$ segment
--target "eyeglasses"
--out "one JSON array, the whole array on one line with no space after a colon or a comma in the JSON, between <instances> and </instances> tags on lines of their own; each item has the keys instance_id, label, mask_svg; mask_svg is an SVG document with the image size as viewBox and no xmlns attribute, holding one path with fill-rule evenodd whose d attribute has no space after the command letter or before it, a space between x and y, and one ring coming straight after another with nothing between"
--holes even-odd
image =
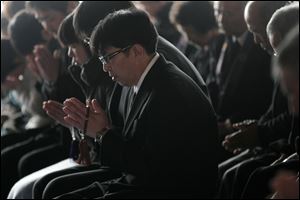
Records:
<instances>
[{"instance_id":1,"label":"eyeglasses","mask_svg":"<svg viewBox=\"0 0 300 200\"><path fill-rule=\"evenodd\" d=\"M126 47L116 51L104 56L99 57L99 59L102 63L103 65L107 65L113 57L114 57L120 53L125 51L132 47L132 45L130 45Z\"/></svg>"}]
</instances>

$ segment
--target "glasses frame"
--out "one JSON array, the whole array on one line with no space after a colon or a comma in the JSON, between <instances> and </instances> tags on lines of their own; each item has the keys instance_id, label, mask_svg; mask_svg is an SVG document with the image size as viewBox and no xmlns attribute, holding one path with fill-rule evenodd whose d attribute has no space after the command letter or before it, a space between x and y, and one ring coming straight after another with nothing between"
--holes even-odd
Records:
<instances>
[{"instance_id":1,"label":"glasses frame","mask_svg":"<svg viewBox=\"0 0 300 200\"><path fill-rule=\"evenodd\" d=\"M103 65L107 65L110 61L112 58L125 51L132 47L132 45L129 45L125 47L114 52L108 54L104 56L99 57L99 59L102 63Z\"/></svg>"}]
</instances>

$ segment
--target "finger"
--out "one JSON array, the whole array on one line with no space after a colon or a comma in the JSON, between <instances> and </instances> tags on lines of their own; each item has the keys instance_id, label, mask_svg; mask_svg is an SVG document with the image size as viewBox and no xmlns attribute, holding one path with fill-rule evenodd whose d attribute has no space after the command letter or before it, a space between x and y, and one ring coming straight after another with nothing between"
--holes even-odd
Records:
<instances>
[{"instance_id":1,"label":"finger","mask_svg":"<svg viewBox=\"0 0 300 200\"><path fill-rule=\"evenodd\" d=\"M229 141L225 140L222 142L222 146L225 147L227 147L229 143L227 142Z\"/></svg>"},{"instance_id":2,"label":"finger","mask_svg":"<svg viewBox=\"0 0 300 200\"><path fill-rule=\"evenodd\" d=\"M224 141L223 140L222 145L224 148L226 150L230 152L233 152L234 147L233 149L231 145L231 144L226 141Z\"/></svg>"},{"instance_id":3,"label":"finger","mask_svg":"<svg viewBox=\"0 0 300 200\"><path fill-rule=\"evenodd\" d=\"M242 152L244 150L241 148L237 148L233 150L233 154L237 155L238 154Z\"/></svg>"},{"instance_id":4,"label":"finger","mask_svg":"<svg viewBox=\"0 0 300 200\"><path fill-rule=\"evenodd\" d=\"M80 115L77 111L76 113L76 109L75 111L70 107L65 107L67 106L63 107L63 110L65 114L66 114L74 120L75 120L79 122L81 122L85 121L85 115Z\"/></svg>"},{"instance_id":5,"label":"finger","mask_svg":"<svg viewBox=\"0 0 300 200\"><path fill-rule=\"evenodd\" d=\"M67 116L66 115L63 111L62 109L58 109L55 107L49 107L45 106L44 110L47 112L51 113L55 113L56 116L62 116L59 118L65 117L63 116Z\"/></svg>"},{"instance_id":6,"label":"finger","mask_svg":"<svg viewBox=\"0 0 300 200\"><path fill-rule=\"evenodd\" d=\"M63 123L64 121L64 116L60 115L59 115L55 112L48 111L46 112L47 114L48 115L53 119L56 121L60 122L58 123Z\"/></svg>"},{"instance_id":7,"label":"finger","mask_svg":"<svg viewBox=\"0 0 300 200\"><path fill-rule=\"evenodd\" d=\"M76 105L69 101L65 101L64 103L64 107L68 108L69 110L70 111L75 113L81 117L83 119L85 119L86 112L86 108L84 107L78 107L78 105Z\"/></svg>"},{"instance_id":8,"label":"finger","mask_svg":"<svg viewBox=\"0 0 300 200\"><path fill-rule=\"evenodd\" d=\"M65 117L64 118L65 122L66 122L72 126L77 128L81 130L83 130L83 125L82 125L77 121L72 119L71 117L67 116Z\"/></svg>"},{"instance_id":9,"label":"finger","mask_svg":"<svg viewBox=\"0 0 300 200\"><path fill-rule=\"evenodd\" d=\"M96 100L97 99L93 99L92 102L92 107L95 113L103 114L105 112L103 110Z\"/></svg>"},{"instance_id":10,"label":"finger","mask_svg":"<svg viewBox=\"0 0 300 200\"><path fill-rule=\"evenodd\" d=\"M65 114L62 109L64 107L60 104L53 103L48 101L49 102L44 102L43 105L43 109L46 111L56 112L61 115L65 115Z\"/></svg>"},{"instance_id":11,"label":"finger","mask_svg":"<svg viewBox=\"0 0 300 200\"><path fill-rule=\"evenodd\" d=\"M66 100L65 100L63 104L65 106L71 107L76 110L76 113L77 111L80 115L84 115L85 117L86 111L86 105L81 102L75 98L71 98Z\"/></svg>"},{"instance_id":12,"label":"finger","mask_svg":"<svg viewBox=\"0 0 300 200\"><path fill-rule=\"evenodd\" d=\"M240 129L244 127L245 126L243 122L239 122L241 123L236 123L231 126L236 129Z\"/></svg>"},{"instance_id":13,"label":"finger","mask_svg":"<svg viewBox=\"0 0 300 200\"><path fill-rule=\"evenodd\" d=\"M72 102L84 107L85 107L85 104L81 102L81 101L74 97L72 97L67 100L70 100Z\"/></svg>"},{"instance_id":14,"label":"finger","mask_svg":"<svg viewBox=\"0 0 300 200\"><path fill-rule=\"evenodd\" d=\"M52 100L48 100L47 103L58 106L63 107L63 104L59 102Z\"/></svg>"}]
</instances>

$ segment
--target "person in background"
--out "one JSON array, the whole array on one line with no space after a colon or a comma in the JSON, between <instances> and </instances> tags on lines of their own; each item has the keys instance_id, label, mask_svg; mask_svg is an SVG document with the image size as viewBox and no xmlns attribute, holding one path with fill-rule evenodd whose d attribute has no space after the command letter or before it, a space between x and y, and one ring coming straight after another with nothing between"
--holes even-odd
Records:
<instances>
[{"instance_id":1,"label":"person in background","mask_svg":"<svg viewBox=\"0 0 300 200\"><path fill-rule=\"evenodd\" d=\"M289 5L283 7L277 10L272 16L268 24L266 29L267 35L275 55L277 55L277 50L284 37L292 30L292 28L296 26L299 22L299 2L296 2Z\"/></svg>"},{"instance_id":2,"label":"person in background","mask_svg":"<svg viewBox=\"0 0 300 200\"><path fill-rule=\"evenodd\" d=\"M266 197L275 198L295 198L295 199L299 198L299 122L295 120L293 128L294 135L296 136L293 146L295 146L293 154L281 162L277 162L272 165L256 169L251 175L243 192L242 198L262 198ZM284 38L284 39L276 48L277 56L273 58L273 76L280 84L284 94L288 97L291 111L295 116L299 116L299 41L299 25L296 25ZM261 187L257 188L257 184L261 184ZM279 10L277 14L281 13Z\"/></svg>"},{"instance_id":3,"label":"person in background","mask_svg":"<svg viewBox=\"0 0 300 200\"><path fill-rule=\"evenodd\" d=\"M134 6L130 2L118 1L100 1L94 2L88 1L86 2L82 2L75 11L73 23L75 31L79 38L86 43L90 43L90 38L91 32L99 21L112 11ZM90 184L90 181L95 179L95 177L101 177L99 181L103 180L103 168L96 170L92 173L81 173L63 176L57 178L47 185L43 193L43 198L52 198L63 192L74 190L75 187L79 188L84 186ZM193 79L206 95L206 88L199 74L192 64L173 46L161 37L159 37L158 48L158 52L163 54L166 58L174 63L185 73ZM82 80L88 85L101 84L102 77L106 74L101 70L99 72L99 65L101 66L97 55L94 55L85 66L84 64L81 76ZM114 126L122 129L124 125L124 121L126 118L124 104L125 99L123 97L119 102L115 101L115 103L110 106L119 108L118 112L113 113L116 120L114 120ZM126 96L128 89L123 86L122 91L124 97ZM79 104L79 105L85 109L85 104ZM78 129L83 129L79 125ZM120 87L116 88L119 92ZM61 188L61 184L65 186ZM68 184L65 184L67 180Z\"/></svg>"},{"instance_id":4,"label":"person in background","mask_svg":"<svg viewBox=\"0 0 300 200\"><path fill-rule=\"evenodd\" d=\"M170 1L137 1L138 5L137 5L140 9L144 10L149 13L149 18L150 16L151 20L155 25L159 34L170 42L177 47L179 47L179 43L182 36L180 33L170 21L169 16L170 10L172 6L174 3Z\"/></svg>"},{"instance_id":5,"label":"person in background","mask_svg":"<svg viewBox=\"0 0 300 200\"><path fill-rule=\"evenodd\" d=\"M67 55L67 50L59 47L52 53L45 45L39 44L34 47L33 54L26 59L31 60L32 65L36 66L40 72L43 82L42 87L42 91L45 96L45 100L54 100L62 103L66 98L75 97L79 99L83 102L85 101L84 96L80 88L76 87L76 84L68 72L67 68L70 64L70 59ZM27 1L26 4L26 9L31 12L40 23L41 23L45 30L49 32L56 41L57 38L57 33L59 26L62 21L69 13L73 11L78 4L78 1Z\"/></svg>"},{"instance_id":6,"label":"person in background","mask_svg":"<svg viewBox=\"0 0 300 200\"><path fill-rule=\"evenodd\" d=\"M220 33L218 27L216 19L214 13L214 9L212 3L207 1L197 1L193 2L174 2L171 8L170 15L170 20L182 34L186 35L189 41L188 45L184 52L186 56L190 59L202 76L205 81L209 72L209 68L215 66L220 53L221 47L225 39L224 35ZM194 47L195 50L190 50Z\"/></svg>"},{"instance_id":7,"label":"person in background","mask_svg":"<svg viewBox=\"0 0 300 200\"><path fill-rule=\"evenodd\" d=\"M293 152L293 143L294 137L289 137L296 134L297 134L297 119L294 119L289 113L286 99L279 89L279 84L275 82L273 92L272 103L266 113L260 117L259 122L249 123L246 121L233 125L239 130L229 135L227 135L223 144L225 148L231 151L237 150L236 154L242 149L249 148L251 151L245 150L245 154L239 155L236 156L234 162L224 163L223 167L236 165L226 172L227 176L227 180L233 180L233 194L238 199L242 193L246 183L253 171L259 167L266 166L274 162L277 162ZM269 39L262 36L267 36L266 30L262 29L263 25L267 26L268 21L272 16L275 11L285 5L286 2L258 2L249 2L246 8L245 14L245 18L249 28L255 36L255 41L260 42L261 47L263 47L270 53L276 51L276 47L274 50L265 47L271 47ZM297 17L290 21L289 25L283 27L288 28L283 32L287 33L292 25L298 22L298 17ZM256 16L261 16L262 20ZM280 38L275 38L279 41L280 41ZM228 181L227 185L231 185ZM259 193L257 189L255 193Z\"/></svg>"},{"instance_id":8,"label":"person in background","mask_svg":"<svg viewBox=\"0 0 300 200\"><path fill-rule=\"evenodd\" d=\"M297 137L299 137L299 133L298 114L297 110L294 110L292 106L295 103L289 102L290 112L293 116L292 127L293 130L291 132L288 136L287 141L290 151L285 157L289 156L286 160L288 162L278 162L279 164L273 166L269 166L257 169L252 173L249 179L243 195L246 197L262 197L266 196L270 192L267 187L267 183L274 175L279 169L283 169L290 170L297 173L298 165L297 161L293 161L293 155L290 156L290 154L294 154L297 149ZM299 22L299 3L297 2L278 9L273 15L267 26L267 31L270 43L276 53L276 57L278 54L279 48L283 38L287 37L288 34L293 28L294 32ZM259 182L265 183L265 187L262 187L254 192L254 185ZM276 75L275 80L279 83L280 79ZM285 23L288 21L290 23Z\"/></svg>"},{"instance_id":9,"label":"person in background","mask_svg":"<svg viewBox=\"0 0 300 200\"><path fill-rule=\"evenodd\" d=\"M6 87L9 91L9 96L13 100L14 104L21 108L17 118L12 117L6 121L1 129L1 197L5 198L10 188L14 182L18 180L18 166L19 162L23 156L34 148L39 145L43 147L45 144L40 141L36 143L33 142L33 137L51 126L52 122L45 114L45 113L42 109L42 99L41 95L34 86L36 81L35 77L31 73L26 66L26 62L13 48L9 40L1 40L1 88ZM9 127L5 125L12 119L14 124L18 129L16 130L7 130ZM24 145L30 142L32 142L30 147L26 148L18 148L24 144ZM6 127L6 134L3 136L3 131ZM3 103L0 109L4 109ZM48 138L47 138L48 142L53 142ZM37 167L41 164L39 163L34 167Z\"/></svg>"},{"instance_id":10,"label":"person in background","mask_svg":"<svg viewBox=\"0 0 300 200\"><path fill-rule=\"evenodd\" d=\"M106 115L96 101L92 100L91 116L87 130L87 134L93 137L102 136L103 153L102 158L103 165L120 170L126 174L122 178L109 181L107 191L111 193L125 192L133 189L131 196L154 197L211 197L215 191L216 165L216 156L211 156L216 146L216 119L212 108L206 96L192 80L170 62L166 62L163 56L156 53L157 33L145 12L134 10L121 10L110 14L97 25L91 38L91 46L96 54L97 52L103 65L103 70L109 73L113 80L124 87L129 87L129 92L118 97L118 92L113 92L111 101L116 101L120 98L125 98L126 107L125 111L126 117L124 127L121 132L113 126L114 119L108 120ZM64 104L72 112L68 112L68 121L82 128L81 116L76 117L73 108L68 104ZM99 191L96 195L84 193L82 197L97 197L101 195L101 189L94 183L93 188ZM122 36L118 34L122 28L121 24L127 27ZM114 190L114 185L118 185L122 182L124 187ZM115 113L118 107L111 107L109 113ZM193 152L201 152L201 156L191 156ZM195 123L201 118L208 123ZM65 194L61 198L69 197L74 194ZM131 180L124 178L130 176ZM196 182L201 179L201 184ZM145 156L149 159L144 160ZM73 102L77 107L77 103Z\"/></svg>"}]
</instances>

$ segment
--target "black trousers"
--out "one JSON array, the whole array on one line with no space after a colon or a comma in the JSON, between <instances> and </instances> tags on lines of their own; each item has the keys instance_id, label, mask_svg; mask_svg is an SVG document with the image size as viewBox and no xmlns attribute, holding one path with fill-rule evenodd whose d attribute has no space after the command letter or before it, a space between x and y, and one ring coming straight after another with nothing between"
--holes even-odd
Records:
<instances>
[{"instance_id":1,"label":"black trousers","mask_svg":"<svg viewBox=\"0 0 300 200\"><path fill-rule=\"evenodd\" d=\"M269 195L271 194L271 192L269 186L271 179L275 177L276 173L280 171L281 170L290 170L296 173L300 172L299 171L299 160L291 160L284 163L280 163L273 166L269 166L263 167L257 169L253 172L248 180L248 181L241 196L242 196L243 199L251 199L264 198Z\"/></svg>"},{"instance_id":2,"label":"black trousers","mask_svg":"<svg viewBox=\"0 0 300 200\"><path fill-rule=\"evenodd\" d=\"M243 189L249 177L253 171L259 167L266 166L270 164L278 158L277 154L269 153L271 154L264 154L260 156L250 158L232 167L225 172L223 176L220 184L218 197L221 198L240 198Z\"/></svg>"},{"instance_id":3,"label":"black trousers","mask_svg":"<svg viewBox=\"0 0 300 200\"><path fill-rule=\"evenodd\" d=\"M49 145L32 151L24 155L20 160L18 164L18 167L19 177L22 178L40 169L47 167L52 164L56 163L67 158L68 158L69 154L67 149L61 144L54 143L54 144Z\"/></svg>"},{"instance_id":4,"label":"black trousers","mask_svg":"<svg viewBox=\"0 0 300 200\"><path fill-rule=\"evenodd\" d=\"M99 182L95 182L88 186L60 196L53 198L56 199L143 199L147 197L146 195L138 191L137 187L135 186L119 183L114 179L115 180L112 180L100 183ZM151 199L151 196L147 196L150 197Z\"/></svg>"},{"instance_id":5,"label":"black trousers","mask_svg":"<svg viewBox=\"0 0 300 200\"><path fill-rule=\"evenodd\" d=\"M13 185L19 178L18 165L23 156L30 152L35 150L52 144L54 141L50 139L47 137L43 137L35 138L37 137L32 137L24 141L8 147L2 150L1 153L1 198L6 198L9 191ZM37 169L35 168L35 170L39 170Z\"/></svg>"},{"instance_id":6,"label":"black trousers","mask_svg":"<svg viewBox=\"0 0 300 200\"><path fill-rule=\"evenodd\" d=\"M6 198L8 193L15 182L19 180L19 178L52 164L67 157L68 155L69 148L64 148L64 144L61 139L67 135L68 135L70 139L70 134L65 132L61 130L57 127L45 129L43 133L30 132L29 130L29 134L25 133L21 136L15 134L15 138L18 138L17 141L21 141L12 145L8 145L14 140L14 136L6 137L5 142L3 142L7 147L1 150L1 198Z\"/></svg>"},{"instance_id":7,"label":"black trousers","mask_svg":"<svg viewBox=\"0 0 300 200\"><path fill-rule=\"evenodd\" d=\"M97 164L93 164L89 166L77 166L66 169L61 170L50 173L42 177L35 182L32 189L33 193L33 198L36 199L42 199L43 195L43 193L48 183L57 178L64 175L68 175L77 173L82 172L95 170L100 168L101 167Z\"/></svg>"},{"instance_id":8,"label":"black trousers","mask_svg":"<svg viewBox=\"0 0 300 200\"><path fill-rule=\"evenodd\" d=\"M93 183L94 182L101 182L117 178L123 175L119 172L115 171L105 168L104 168L94 170L75 173L60 176L50 181L44 189L42 198L45 199L50 199L63 194L82 188Z\"/></svg>"},{"instance_id":9,"label":"black trousers","mask_svg":"<svg viewBox=\"0 0 300 200\"><path fill-rule=\"evenodd\" d=\"M34 129L26 130L25 132L19 133L11 133L1 136L1 151L7 147L14 145L20 142L22 142L26 140L39 134L47 129L48 128L37 128L39 129Z\"/></svg>"}]
</instances>

